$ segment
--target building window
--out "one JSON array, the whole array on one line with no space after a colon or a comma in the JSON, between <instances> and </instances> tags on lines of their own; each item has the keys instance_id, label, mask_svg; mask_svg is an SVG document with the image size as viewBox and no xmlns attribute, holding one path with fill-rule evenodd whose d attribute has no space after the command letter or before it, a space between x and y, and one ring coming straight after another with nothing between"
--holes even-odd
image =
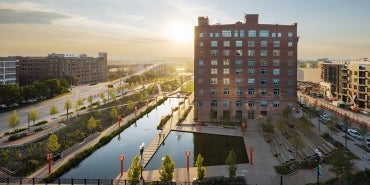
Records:
<instances>
[{"instance_id":1,"label":"building window","mask_svg":"<svg viewBox=\"0 0 370 185\"><path fill-rule=\"evenodd\" d=\"M256 30L248 30L248 37L256 37Z\"/></svg>"},{"instance_id":2,"label":"building window","mask_svg":"<svg viewBox=\"0 0 370 185\"><path fill-rule=\"evenodd\" d=\"M290 57L293 56L293 51L287 51L287 55Z\"/></svg>"},{"instance_id":3,"label":"building window","mask_svg":"<svg viewBox=\"0 0 370 185\"><path fill-rule=\"evenodd\" d=\"M236 41L235 44L236 47L242 47L242 41Z\"/></svg>"},{"instance_id":4,"label":"building window","mask_svg":"<svg viewBox=\"0 0 370 185\"><path fill-rule=\"evenodd\" d=\"M217 107L217 100L212 100L211 103L212 108L213 107Z\"/></svg>"},{"instance_id":5,"label":"building window","mask_svg":"<svg viewBox=\"0 0 370 185\"><path fill-rule=\"evenodd\" d=\"M255 47L255 41L248 41L248 47Z\"/></svg>"},{"instance_id":6,"label":"building window","mask_svg":"<svg viewBox=\"0 0 370 185\"><path fill-rule=\"evenodd\" d=\"M212 96L213 95L217 95L217 88L212 88L211 91Z\"/></svg>"},{"instance_id":7,"label":"building window","mask_svg":"<svg viewBox=\"0 0 370 185\"><path fill-rule=\"evenodd\" d=\"M236 95L242 95L243 93L242 89L236 89Z\"/></svg>"},{"instance_id":8,"label":"building window","mask_svg":"<svg viewBox=\"0 0 370 185\"><path fill-rule=\"evenodd\" d=\"M198 84L203 84L204 80L205 79L199 79L198 82Z\"/></svg>"},{"instance_id":9,"label":"building window","mask_svg":"<svg viewBox=\"0 0 370 185\"><path fill-rule=\"evenodd\" d=\"M238 30L234 30L234 37L238 37Z\"/></svg>"},{"instance_id":10,"label":"building window","mask_svg":"<svg viewBox=\"0 0 370 185\"><path fill-rule=\"evenodd\" d=\"M273 66L278 67L276 66L280 66L280 61L278 60L273 60Z\"/></svg>"},{"instance_id":11,"label":"building window","mask_svg":"<svg viewBox=\"0 0 370 185\"><path fill-rule=\"evenodd\" d=\"M218 42L216 41L211 41L211 47L217 47Z\"/></svg>"},{"instance_id":12,"label":"building window","mask_svg":"<svg viewBox=\"0 0 370 185\"><path fill-rule=\"evenodd\" d=\"M280 50L273 50L273 56L280 56Z\"/></svg>"},{"instance_id":13,"label":"building window","mask_svg":"<svg viewBox=\"0 0 370 185\"><path fill-rule=\"evenodd\" d=\"M255 61L253 60L248 60L248 66L254 66L255 65Z\"/></svg>"},{"instance_id":14,"label":"building window","mask_svg":"<svg viewBox=\"0 0 370 185\"><path fill-rule=\"evenodd\" d=\"M217 74L217 68L211 68L211 74Z\"/></svg>"},{"instance_id":15,"label":"building window","mask_svg":"<svg viewBox=\"0 0 370 185\"><path fill-rule=\"evenodd\" d=\"M249 80L248 78L248 84L254 84L255 83L255 79L254 78L250 78Z\"/></svg>"},{"instance_id":16,"label":"building window","mask_svg":"<svg viewBox=\"0 0 370 185\"><path fill-rule=\"evenodd\" d=\"M199 42L199 46L202 47L203 47L204 43L203 45L203 42Z\"/></svg>"},{"instance_id":17,"label":"building window","mask_svg":"<svg viewBox=\"0 0 370 185\"><path fill-rule=\"evenodd\" d=\"M217 38L219 37L219 33L217 31L215 34L216 39Z\"/></svg>"},{"instance_id":18,"label":"building window","mask_svg":"<svg viewBox=\"0 0 370 185\"><path fill-rule=\"evenodd\" d=\"M215 59L211 60L211 65L217 65L217 61L218 60Z\"/></svg>"},{"instance_id":19,"label":"building window","mask_svg":"<svg viewBox=\"0 0 370 185\"><path fill-rule=\"evenodd\" d=\"M203 89L199 89L198 92L198 94L201 94L199 95L204 94L204 90Z\"/></svg>"},{"instance_id":20,"label":"building window","mask_svg":"<svg viewBox=\"0 0 370 185\"><path fill-rule=\"evenodd\" d=\"M198 69L198 74L203 75L204 73L204 69Z\"/></svg>"},{"instance_id":21,"label":"building window","mask_svg":"<svg viewBox=\"0 0 370 185\"><path fill-rule=\"evenodd\" d=\"M293 80L292 79L288 79L288 85L293 85Z\"/></svg>"},{"instance_id":22,"label":"building window","mask_svg":"<svg viewBox=\"0 0 370 185\"><path fill-rule=\"evenodd\" d=\"M293 61L288 61L288 66L293 66Z\"/></svg>"},{"instance_id":23,"label":"building window","mask_svg":"<svg viewBox=\"0 0 370 185\"><path fill-rule=\"evenodd\" d=\"M230 56L230 50L223 50L223 56Z\"/></svg>"},{"instance_id":24,"label":"building window","mask_svg":"<svg viewBox=\"0 0 370 185\"><path fill-rule=\"evenodd\" d=\"M204 51L199 51L198 55L199 53L199 57L203 57L204 55Z\"/></svg>"},{"instance_id":25,"label":"building window","mask_svg":"<svg viewBox=\"0 0 370 185\"><path fill-rule=\"evenodd\" d=\"M271 35L271 37L276 37L276 33L274 32L272 32Z\"/></svg>"},{"instance_id":26,"label":"building window","mask_svg":"<svg viewBox=\"0 0 370 185\"><path fill-rule=\"evenodd\" d=\"M229 30L223 30L222 33L222 37L231 37L231 31Z\"/></svg>"},{"instance_id":27,"label":"building window","mask_svg":"<svg viewBox=\"0 0 370 185\"><path fill-rule=\"evenodd\" d=\"M255 56L255 51L253 50L248 50L248 56Z\"/></svg>"},{"instance_id":28,"label":"building window","mask_svg":"<svg viewBox=\"0 0 370 185\"><path fill-rule=\"evenodd\" d=\"M273 89L273 94L276 95L280 95L280 89Z\"/></svg>"},{"instance_id":29,"label":"building window","mask_svg":"<svg viewBox=\"0 0 370 185\"><path fill-rule=\"evenodd\" d=\"M230 65L230 60L228 59L224 59L223 61L223 65Z\"/></svg>"},{"instance_id":30,"label":"building window","mask_svg":"<svg viewBox=\"0 0 370 185\"><path fill-rule=\"evenodd\" d=\"M242 66L242 60L238 59L235 61L235 65L238 66Z\"/></svg>"},{"instance_id":31,"label":"building window","mask_svg":"<svg viewBox=\"0 0 370 185\"><path fill-rule=\"evenodd\" d=\"M255 69L248 69L248 75L254 75L255 71Z\"/></svg>"},{"instance_id":32,"label":"building window","mask_svg":"<svg viewBox=\"0 0 370 185\"><path fill-rule=\"evenodd\" d=\"M267 41L261 41L260 43L261 47L267 47Z\"/></svg>"},{"instance_id":33,"label":"building window","mask_svg":"<svg viewBox=\"0 0 370 185\"><path fill-rule=\"evenodd\" d=\"M240 37L244 37L245 33L244 35L244 30L240 30Z\"/></svg>"},{"instance_id":34,"label":"building window","mask_svg":"<svg viewBox=\"0 0 370 185\"><path fill-rule=\"evenodd\" d=\"M201 107L203 106L203 102L198 102L198 106Z\"/></svg>"},{"instance_id":35,"label":"building window","mask_svg":"<svg viewBox=\"0 0 370 185\"><path fill-rule=\"evenodd\" d=\"M280 75L280 69L273 69L273 75Z\"/></svg>"},{"instance_id":36,"label":"building window","mask_svg":"<svg viewBox=\"0 0 370 185\"><path fill-rule=\"evenodd\" d=\"M280 41L274 41L273 43L273 47L280 47Z\"/></svg>"},{"instance_id":37,"label":"building window","mask_svg":"<svg viewBox=\"0 0 370 185\"><path fill-rule=\"evenodd\" d=\"M230 105L230 101L228 100L224 100L223 103L224 108L225 107L229 107Z\"/></svg>"},{"instance_id":38,"label":"building window","mask_svg":"<svg viewBox=\"0 0 370 185\"><path fill-rule=\"evenodd\" d=\"M242 56L243 54L242 50L235 50L235 55L238 56Z\"/></svg>"},{"instance_id":39,"label":"building window","mask_svg":"<svg viewBox=\"0 0 370 185\"><path fill-rule=\"evenodd\" d=\"M212 39L213 35L213 32L210 32L209 34L209 38L210 36Z\"/></svg>"},{"instance_id":40,"label":"building window","mask_svg":"<svg viewBox=\"0 0 370 185\"><path fill-rule=\"evenodd\" d=\"M228 85L226 84L230 84L230 79L228 78L223 78L223 84Z\"/></svg>"},{"instance_id":41,"label":"building window","mask_svg":"<svg viewBox=\"0 0 370 185\"><path fill-rule=\"evenodd\" d=\"M288 75L293 75L293 70L288 70L287 73L288 71Z\"/></svg>"},{"instance_id":42,"label":"building window","mask_svg":"<svg viewBox=\"0 0 370 185\"><path fill-rule=\"evenodd\" d=\"M260 106L263 107L267 107L268 103L267 105L267 101L263 100L260 102Z\"/></svg>"},{"instance_id":43,"label":"building window","mask_svg":"<svg viewBox=\"0 0 370 185\"><path fill-rule=\"evenodd\" d=\"M268 61L263 59L263 60L260 61L261 66L267 66L268 65Z\"/></svg>"},{"instance_id":44,"label":"building window","mask_svg":"<svg viewBox=\"0 0 370 185\"><path fill-rule=\"evenodd\" d=\"M205 34L201 32L200 34L199 32L199 37L203 37L204 35Z\"/></svg>"},{"instance_id":45,"label":"building window","mask_svg":"<svg viewBox=\"0 0 370 185\"><path fill-rule=\"evenodd\" d=\"M279 32L277 35L277 37L282 37L282 33Z\"/></svg>"},{"instance_id":46,"label":"building window","mask_svg":"<svg viewBox=\"0 0 370 185\"><path fill-rule=\"evenodd\" d=\"M230 94L230 92L229 88L225 88L224 87L223 94L228 95Z\"/></svg>"},{"instance_id":47,"label":"building window","mask_svg":"<svg viewBox=\"0 0 370 185\"><path fill-rule=\"evenodd\" d=\"M288 47L293 47L293 42L288 42Z\"/></svg>"},{"instance_id":48,"label":"building window","mask_svg":"<svg viewBox=\"0 0 370 185\"><path fill-rule=\"evenodd\" d=\"M238 68L237 70L236 68L235 74L237 75L241 75L242 73L242 69Z\"/></svg>"},{"instance_id":49,"label":"building window","mask_svg":"<svg viewBox=\"0 0 370 185\"><path fill-rule=\"evenodd\" d=\"M253 100L249 100L248 103L249 108L250 107L254 107L255 105Z\"/></svg>"},{"instance_id":50,"label":"building window","mask_svg":"<svg viewBox=\"0 0 370 185\"><path fill-rule=\"evenodd\" d=\"M261 75L267 75L268 74L268 70L266 69L261 69L260 72Z\"/></svg>"},{"instance_id":51,"label":"building window","mask_svg":"<svg viewBox=\"0 0 370 185\"><path fill-rule=\"evenodd\" d=\"M217 56L218 55L218 51L216 50L211 50L210 53L211 51L210 55L213 56Z\"/></svg>"},{"instance_id":52,"label":"building window","mask_svg":"<svg viewBox=\"0 0 370 185\"><path fill-rule=\"evenodd\" d=\"M261 50L260 52L260 56L267 56L268 55L268 51L266 50Z\"/></svg>"},{"instance_id":53,"label":"building window","mask_svg":"<svg viewBox=\"0 0 370 185\"><path fill-rule=\"evenodd\" d=\"M267 85L268 80L266 79L261 79L260 82L261 85Z\"/></svg>"},{"instance_id":54,"label":"building window","mask_svg":"<svg viewBox=\"0 0 370 185\"><path fill-rule=\"evenodd\" d=\"M238 100L235 102L235 106L238 107L242 107L243 104L242 101Z\"/></svg>"},{"instance_id":55,"label":"building window","mask_svg":"<svg viewBox=\"0 0 370 185\"><path fill-rule=\"evenodd\" d=\"M263 88L264 89L260 89L262 90L260 91L262 96L266 96L268 93L267 89Z\"/></svg>"},{"instance_id":56,"label":"building window","mask_svg":"<svg viewBox=\"0 0 370 185\"><path fill-rule=\"evenodd\" d=\"M273 84L275 85L279 85L280 83L280 79L273 79Z\"/></svg>"},{"instance_id":57,"label":"building window","mask_svg":"<svg viewBox=\"0 0 370 185\"><path fill-rule=\"evenodd\" d=\"M198 65L204 65L204 61L203 60L199 60L198 63Z\"/></svg>"},{"instance_id":58,"label":"building window","mask_svg":"<svg viewBox=\"0 0 370 185\"><path fill-rule=\"evenodd\" d=\"M211 84L217 84L217 78L211 78Z\"/></svg>"},{"instance_id":59,"label":"building window","mask_svg":"<svg viewBox=\"0 0 370 185\"><path fill-rule=\"evenodd\" d=\"M288 96L294 96L294 91L292 90L288 90Z\"/></svg>"},{"instance_id":60,"label":"building window","mask_svg":"<svg viewBox=\"0 0 370 185\"><path fill-rule=\"evenodd\" d=\"M279 107L280 106L280 102L278 101L273 101L273 107Z\"/></svg>"},{"instance_id":61,"label":"building window","mask_svg":"<svg viewBox=\"0 0 370 185\"><path fill-rule=\"evenodd\" d=\"M226 68L227 69L223 69L223 74L225 75L229 75L230 73L230 69Z\"/></svg>"},{"instance_id":62,"label":"building window","mask_svg":"<svg viewBox=\"0 0 370 185\"><path fill-rule=\"evenodd\" d=\"M223 44L224 47L230 47L230 41L224 41Z\"/></svg>"},{"instance_id":63,"label":"building window","mask_svg":"<svg viewBox=\"0 0 370 185\"><path fill-rule=\"evenodd\" d=\"M240 78L236 78L236 84L239 84L237 85L242 84L242 79Z\"/></svg>"},{"instance_id":64,"label":"building window","mask_svg":"<svg viewBox=\"0 0 370 185\"><path fill-rule=\"evenodd\" d=\"M259 33L259 37L269 37L269 30L260 30Z\"/></svg>"},{"instance_id":65,"label":"building window","mask_svg":"<svg viewBox=\"0 0 370 185\"><path fill-rule=\"evenodd\" d=\"M248 89L248 95L254 95L255 94L255 90L253 89Z\"/></svg>"},{"instance_id":66,"label":"building window","mask_svg":"<svg viewBox=\"0 0 370 185\"><path fill-rule=\"evenodd\" d=\"M293 37L293 33L292 32L288 32L288 37Z\"/></svg>"}]
</instances>

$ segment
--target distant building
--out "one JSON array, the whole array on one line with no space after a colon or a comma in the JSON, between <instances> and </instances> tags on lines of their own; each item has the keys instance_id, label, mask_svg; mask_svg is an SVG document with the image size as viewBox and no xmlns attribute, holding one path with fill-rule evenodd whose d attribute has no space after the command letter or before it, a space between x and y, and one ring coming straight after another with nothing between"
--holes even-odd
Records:
<instances>
[{"instance_id":1,"label":"distant building","mask_svg":"<svg viewBox=\"0 0 370 185\"><path fill-rule=\"evenodd\" d=\"M202 121L240 121L244 119L256 119L262 116L267 116L279 114L287 107L295 107L297 99L297 45L298 41L297 30L297 24L288 25L270 24L259 24L258 19L258 14L246 14L244 23L240 22L233 24L220 24L210 25L208 17L198 17L198 26L195 27L194 42L194 68L195 72L194 76L195 92L195 115Z\"/></svg>"},{"instance_id":2,"label":"distant building","mask_svg":"<svg viewBox=\"0 0 370 185\"><path fill-rule=\"evenodd\" d=\"M13 58L4 57L0 57L0 85L11 84L16 84L17 82L17 78L16 74L18 60Z\"/></svg>"},{"instance_id":3,"label":"distant building","mask_svg":"<svg viewBox=\"0 0 370 185\"><path fill-rule=\"evenodd\" d=\"M18 65L18 76L20 85L27 85L37 80L60 79L64 76L72 76L78 79L80 84L94 83L103 82L107 80L107 53L99 53L99 57L88 57L87 55L83 54L76 56L72 54L57 54L53 53L45 57L15 57L19 60Z\"/></svg>"}]
</instances>

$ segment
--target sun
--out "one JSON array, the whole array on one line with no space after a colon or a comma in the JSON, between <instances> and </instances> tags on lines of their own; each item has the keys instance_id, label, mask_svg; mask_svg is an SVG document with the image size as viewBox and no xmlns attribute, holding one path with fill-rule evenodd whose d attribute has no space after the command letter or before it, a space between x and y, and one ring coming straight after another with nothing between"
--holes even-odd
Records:
<instances>
[{"instance_id":1,"label":"sun","mask_svg":"<svg viewBox=\"0 0 370 185\"><path fill-rule=\"evenodd\" d=\"M166 26L166 36L169 40L177 42L191 42L193 38L193 30L191 25L188 25L180 22L176 22L174 23L168 24L168 26Z\"/></svg>"}]
</instances>

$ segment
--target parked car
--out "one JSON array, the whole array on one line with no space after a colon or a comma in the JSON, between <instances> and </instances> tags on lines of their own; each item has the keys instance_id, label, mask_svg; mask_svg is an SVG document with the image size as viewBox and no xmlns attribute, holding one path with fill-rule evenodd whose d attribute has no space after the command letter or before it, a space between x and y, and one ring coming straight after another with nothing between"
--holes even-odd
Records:
<instances>
[{"instance_id":1,"label":"parked car","mask_svg":"<svg viewBox=\"0 0 370 185\"><path fill-rule=\"evenodd\" d=\"M358 131L354 129L348 129L347 131L349 135L353 137L358 140L363 140L364 138L364 137L360 135Z\"/></svg>"},{"instance_id":2,"label":"parked car","mask_svg":"<svg viewBox=\"0 0 370 185\"><path fill-rule=\"evenodd\" d=\"M319 119L324 120L322 121L327 121L331 120L330 116L326 114L321 114L323 115L320 115Z\"/></svg>"},{"instance_id":3,"label":"parked car","mask_svg":"<svg viewBox=\"0 0 370 185\"><path fill-rule=\"evenodd\" d=\"M370 146L370 137L366 138L366 143L369 148Z\"/></svg>"},{"instance_id":4,"label":"parked car","mask_svg":"<svg viewBox=\"0 0 370 185\"><path fill-rule=\"evenodd\" d=\"M347 127L343 124L339 124L338 123L337 128L343 132L346 132L347 131Z\"/></svg>"}]
</instances>

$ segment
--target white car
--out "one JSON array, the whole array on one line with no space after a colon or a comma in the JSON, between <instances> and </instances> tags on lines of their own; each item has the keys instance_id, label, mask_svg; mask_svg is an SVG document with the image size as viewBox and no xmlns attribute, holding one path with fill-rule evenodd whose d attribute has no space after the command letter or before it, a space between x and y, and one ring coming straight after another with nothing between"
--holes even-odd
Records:
<instances>
[{"instance_id":1,"label":"white car","mask_svg":"<svg viewBox=\"0 0 370 185\"><path fill-rule=\"evenodd\" d=\"M358 131L354 129L348 129L347 131L349 135L353 137L358 140L363 140L364 138L364 137L360 135Z\"/></svg>"},{"instance_id":2,"label":"white car","mask_svg":"<svg viewBox=\"0 0 370 185\"><path fill-rule=\"evenodd\" d=\"M321 114L323 115L320 115L321 120L326 121L327 121L331 120L330 116L326 114Z\"/></svg>"}]
</instances>

